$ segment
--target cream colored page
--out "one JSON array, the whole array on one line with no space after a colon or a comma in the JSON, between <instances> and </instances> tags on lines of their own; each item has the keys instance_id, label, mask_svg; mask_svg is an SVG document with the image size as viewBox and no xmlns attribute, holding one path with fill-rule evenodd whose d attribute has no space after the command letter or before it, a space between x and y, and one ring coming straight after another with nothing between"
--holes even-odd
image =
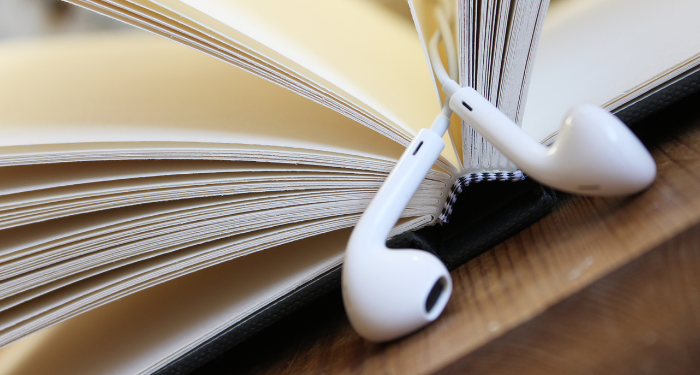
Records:
<instances>
[{"instance_id":1,"label":"cream colored page","mask_svg":"<svg viewBox=\"0 0 700 375\"><path fill-rule=\"evenodd\" d=\"M600 105L606 105L621 95L633 90L639 85L657 78L670 78L700 62L700 23L698 19L700 4L697 0L670 0L662 2L651 0L594 0L588 1L558 0L552 2L545 22L534 67L529 94L524 116L523 129L536 140L544 140L558 130L567 110L574 105L584 102Z\"/></svg>"},{"instance_id":2,"label":"cream colored page","mask_svg":"<svg viewBox=\"0 0 700 375\"><path fill-rule=\"evenodd\" d=\"M120 258L116 263L107 260L105 265L100 267L102 272L113 270L68 286L18 306L1 314L0 324L5 330L0 338L0 347L16 338L34 332L80 313L156 284L235 258L265 249L274 245L293 241L350 226L357 220L358 215L348 215L285 226L226 238L226 233L211 239L219 241L208 242L197 246L190 246L202 242L192 242L189 247L182 245L171 247L157 247L151 250L157 253L158 257L144 260L147 255L140 251L133 259ZM433 219L423 211L423 216L408 220L401 220L399 225L393 230L391 235L427 224ZM83 273L69 277L75 282L88 275ZM114 269L135 260L143 260L128 266ZM58 283L62 283L67 279L60 279ZM53 307L53 312L46 311Z\"/></svg>"},{"instance_id":3,"label":"cream colored page","mask_svg":"<svg viewBox=\"0 0 700 375\"><path fill-rule=\"evenodd\" d=\"M280 226L235 234L227 226L216 232L210 231L207 240L202 240L199 236L187 242L173 242L152 243L142 251L132 253L128 256L113 257L114 254L107 254L100 264L81 262L72 264L78 268L69 273L60 272L53 275L49 274L50 279L16 278L12 281L30 282L18 290L16 285L4 284L3 294L13 307L0 313L0 348L24 336L135 292L158 284L226 261L295 241L352 226L357 221L359 214L330 217L295 223L288 220L280 222ZM26 300L27 294L34 294L33 299Z\"/></svg>"},{"instance_id":4,"label":"cream colored page","mask_svg":"<svg viewBox=\"0 0 700 375\"><path fill-rule=\"evenodd\" d=\"M203 336L223 328L227 323L304 280L336 263L341 255L349 232L344 230L270 249L225 263L157 286L111 303L50 328L0 350L0 373L7 374L49 373L56 374L115 374L138 373Z\"/></svg>"},{"instance_id":5,"label":"cream colored page","mask_svg":"<svg viewBox=\"0 0 700 375\"><path fill-rule=\"evenodd\" d=\"M440 110L434 98L430 72L426 65L419 39L415 29L409 21L370 1L352 0L304 0L298 1L258 0L182 0L187 4L224 23L281 54L339 87L362 103L376 110L410 134L415 134L418 130L429 126L433 118Z\"/></svg>"},{"instance_id":6,"label":"cream colored page","mask_svg":"<svg viewBox=\"0 0 700 375\"><path fill-rule=\"evenodd\" d=\"M26 165L0 168L0 173L4 178L0 180L0 195L14 194L24 192L97 182L162 176L181 175L193 175L197 178L204 174L228 173L237 172L272 172L299 171L332 172L356 174L367 174L372 172L358 171L318 166L278 164L272 163L238 162L207 160L120 160L118 161L103 161L68 163L59 165L49 164Z\"/></svg>"},{"instance_id":7,"label":"cream colored page","mask_svg":"<svg viewBox=\"0 0 700 375\"><path fill-rule=\"evenodd\" d=\"M3 240L0 246L0 261L7 261L7 255L17 257L14 253L23 250L23 255L27 255L26 249L31 249L31 253L69 244L71 246L81 239L108 236L121 232L115 239L122 240L126 235L124 231L131 230L138 233L156 228L162 228L217 216L227 216L242 213L323 202L371 199L373 191L357 189L359 191L341 190L331 192L323 190L307 190L300 192L272 192L210 197L168 201L106 210L61 218L48 223L40 223L1 230Z\"/></svg>"},{"instance_id":8,"label":"cream colored page","mask_svg":"<svg viewBox=\"0 0 700 375\"><path fill-rule=\"evenodd\" d=\"M159 37L135 34L105 35L59 40L7 44L0 46L0 146L94 142L186 142L256 144L323 150L395 161L403 151L403 147L338 113L299 96L274 84L198 52Z\"/></svg>"},{"instance_id":9,"label":"cream colored page","mask_svg":"<svg viewBox=\"0 0 700 375\"><path fill-rule=\"evenodd\" d=\"M175 40L230 63L265 77L305 97L334 109L404 145L409 143L410 135L400 128L395 126L374 109L352 97L335 85L265 46L201 12L177 0L158 0L157 4L146 0L132 0L128 2L115 0L109 2L120 5L117 8L99 0L89 3L73 0L69 1L79 5L146 29L164 37ZM443 153L444 157L438 162L442 167L444 163L454 164L457 160L453 155L453 147L447 139L448 145ZM144 11L134 4L138 3L153 11ZM398 8L401 9L401 3L397 2ZM229 44L222 46L221 42Z\"/></svg>"},{"instance_id":10,"label":"cream colored page","mask_svg":"<svg viewBox=\"0 0 700 375\"><path fill-rule=\"evenodd\" d=\"M140 271L123 267L116 269L117 277L106 273L73 285L66 285L52 293L25 302L0 314L0 326L3 330L0 339L0 347L27 334L84 311L83 305L90 304L95 307L124 296L123 292L128 291L134 292L164 281L237 257L265 249L279 244L317 235L321 232L349 227L357 220L357 214L322 218L314 215L303 223L296 223L286 220L280 223L286 225L286 234L278 227L265 233L253 232L253 238L246 234L233 236L230 228L224 227L220 234L210 228L203 240L204 232L183 231L183 235L193 237L189 243L173 243L171 238L164 237L161 245L152 242L142 251L121 252L122 257L112 251L105 252L101 263L94 263L94 257L86 258L89 262L70 262L74 271L68 274L59 268L54 280L22 279L31 285L30 293L35 293L37 285L40 289L47 287L52 289L55 284L79 277L81 272L97 268L104 272L106 267L111 268L117 262L144 260L144 256L153 256L153 261L140 261L132 264ZM24 294L17 294L17 285L6 284L9 289L4 290L6 296L24 298ZM335 209L342 215L358 207ZM309 223L316 225L315 229L309 227Z\"/></svg>"},{"instance_id":11,"label":"cream colored page","mask_svg":"<svg viewBox=\"0 0 700 375\"><path fill-rule=\"evenodd\" d=\"M210 185L230 185L239 184L244 190L247 184L261 183L266 184L271 188L276 184L294 186L298 183L304 182L311 186L318 186L335 181L343 181L364 183L369 182L373 185L383 182L384 176L380 175L346 174L339 173L309 172L303 171L297 172L293 171L271 172L247 171L228 173L215 173L180 175L170 175L97 182L85 184L79 184L7 195L0 195L0 208L23 208L32 204L43 203L56 203L62 200L72 200L80 197L95 198L102 196L109 196L121 193L127 194L131 192L150 191L167 192L167 189L188 188L193 188Z\"/></svg>"}]
</instances>

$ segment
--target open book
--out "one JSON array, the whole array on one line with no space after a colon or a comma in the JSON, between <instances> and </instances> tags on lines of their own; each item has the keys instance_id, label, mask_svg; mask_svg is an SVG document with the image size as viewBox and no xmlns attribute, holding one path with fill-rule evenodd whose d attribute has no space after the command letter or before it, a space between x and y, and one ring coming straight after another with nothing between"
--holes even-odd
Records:
<instances>
[{"instance_id":1,"label":"open book","mask_svg":"<svg viewBox=\"0 0 700 375\"><path fill-rule=\"evenodd\" d=\"M652 0L599 0L590 2L533 0L436 1L306 0L292 1L224 0L70 0L76 4L147 30L159 36L132 33L10 43L0 45L0 347L1 373L147 373L175 371L169 365L211 343L262 311L274 319L276 303L299 291L338 270L350 230L412 137L438 114L442 98L426 55L426 43L436 28L431 9L438 5L450 8L458 45L460 84L474 86L541 143L552 142L567 107L586 101L614 110L643 112L680 84L697 80L700 40L700 24L694 19L700 8L695 0L671 0L660 7ZM457 192L471 181L520 178L516 167L455 117L443 153L395 227L394 235L448 220Z\"/></svg>"}]
</instances>

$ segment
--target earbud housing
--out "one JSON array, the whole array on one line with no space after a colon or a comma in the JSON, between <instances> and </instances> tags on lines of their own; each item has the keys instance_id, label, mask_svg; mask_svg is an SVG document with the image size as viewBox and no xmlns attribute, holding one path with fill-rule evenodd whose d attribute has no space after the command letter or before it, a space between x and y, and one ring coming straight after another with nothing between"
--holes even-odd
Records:
<instances>
[{"instance_id":1,"label":"earbud housing","mask_svg":"<svg viewBox=\"0 0 700 375\"><path fill-rule=\"evenodd\" d=\"M648 187L655 180L656 166L649 152L628 127L608 111L594 105L584 104L574 107L567 115L556 140L550 148L536 142L502 112L472 88L465 87L455 91L450 100L450 108L532 178L544 184L566 192L587 195L627 195L636 193Z\"/></svg>"},{"instance_id":2,"label":"earbud housing","mask_svg":"<svg viewBox=\"0 0 700 375\"><path fill-rule=\"evenodd\" d=\"M371 341L381 342L395 339L417 330L436 319L444 309L452 290L452 283L448 270L438 258L426 251L411 249L390 249L386 247L386 240L393 227L442 151L444 143L440 135L428 129L422 129L406 150L366 210L353 231L347 246L342 275L342 287L344 304L351 324L358 334ZM443 128L449 123L449 118L440 119Z\"/></svg>"}]
</instances>

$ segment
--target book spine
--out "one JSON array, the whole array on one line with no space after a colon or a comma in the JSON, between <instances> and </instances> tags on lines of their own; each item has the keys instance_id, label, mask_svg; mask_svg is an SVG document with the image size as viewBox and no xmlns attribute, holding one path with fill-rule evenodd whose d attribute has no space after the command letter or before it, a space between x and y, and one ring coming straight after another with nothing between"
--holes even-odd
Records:
<instances>
[{"instance_id":1,"label":"book spine","mask_svg":"<svg viewBox=\"0 0 700 375\"><path fill-rule=\"evenodd\" d=\"M452 186L449 192L441 213L439 216L439 223L442 224L448 223L458 196L464 189L473 183L477 183L493 181L510 181L515 182L524 180L526 176L522 171L517 170L512 172L501 171L479 172L471 173L464 175L456 180Z\"/></svg>"}]
</instances>

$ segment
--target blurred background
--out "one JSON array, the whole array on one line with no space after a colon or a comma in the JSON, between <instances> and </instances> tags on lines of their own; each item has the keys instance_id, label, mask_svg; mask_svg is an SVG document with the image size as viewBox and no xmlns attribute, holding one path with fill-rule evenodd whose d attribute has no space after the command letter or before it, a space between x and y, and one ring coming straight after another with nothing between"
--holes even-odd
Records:
<instances>
[{"instance_id":1,"label":"blurred background","mask_svg":"<svg viewBox=\"0 0 700 375\"><path fill-rule=\"evenodd\" d=\"M122 29L131 29L134 28L112 19L59 0L0 0L0 42L12 38L22 38L42 36L52 34L72 34L92 31Z\"/></svg>"},{"instance_id":2,"label":"blurred background","mask_svg":"<svg viewBox=\"0 0 700 375\"><path fill-rule=\"evenodd\" d=\"M125 29L136 29L133 27L60 0L0 0L0 42L13 38L35 37L54 34L74 34L95 31ZM411 18L410 11L405 0L371 0L381 4L409 19Z\"/></svg>"}]
</instances>

